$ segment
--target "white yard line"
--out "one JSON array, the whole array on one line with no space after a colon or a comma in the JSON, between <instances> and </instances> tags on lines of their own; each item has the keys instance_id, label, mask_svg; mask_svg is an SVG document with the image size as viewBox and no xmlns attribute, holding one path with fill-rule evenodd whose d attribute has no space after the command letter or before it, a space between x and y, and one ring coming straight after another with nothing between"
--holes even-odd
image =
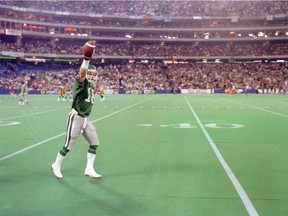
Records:
<instances>
[{"instance_id":1,"label":"white yard line","mask_svg":"<svg viewBox=\"0 0 288 216\"><path fill-rule=\"evenodd\" d=\"M59 134L55 136L42 141L35 144L30 145L32 146L27 147L15 152L1 158L0 157L0 161L2 161L24 152L28 150L43 144L48 142L57 138L65 135L67 133L65 132L60 134ZM114 112L102 117L92 121L92 122L96 122L104 119L111 116L116 114L133 107L145 102L146 101L153 99L155 97L152 97L147 99L132 105L128 106L124 108Z\"/></svg>"},{"instance_id":2,"label":"white yard line","mask_svg":"<svg viewBox=\"0 0 288 216\"><path fill-rule=\"evenodd\" d=\"M184 96L187 103L192 113L200 127L205 136L213 150L226 173L230 179L239 196L248 212L250 216L258 216L258 214L252 203L249 198L245 191L236 177L223 157L212 139L201 122L191 105L187 99L186 96Z\"/></svg>"},{"instance_id":3,"label":"white yard line","mask_svg":"<svg viewBox=\"0 0 288 216\"><path fill-rule=\"evenodd\" d=\"M26 151L30 149L38 146L43 144L47 142L55 139L64 135L66 134L64 133L60 133L62 134L59 134L55 136L48 139L42 141L38 143L37 143L25 148L13 153L8 155L1 158L0 157L0 161L3 161L4 160L12 157Z\"/></svg>"},{"instance_id":4,"label":"white yard line","mask_svg":"<svg viewBox=\"0 0 288 216\"><path fill-rule=\"evenodd\" d=\"M224 98L218 97L223 100L224 100L237 104L248 107L262 111L267 112L272 114L277 115L284 117L286 117L287 119L288 115L283 114L272 111L265 109L253 106L250 105L237 102L235 102L235 101Z\"/></svg>"}]
</instances>

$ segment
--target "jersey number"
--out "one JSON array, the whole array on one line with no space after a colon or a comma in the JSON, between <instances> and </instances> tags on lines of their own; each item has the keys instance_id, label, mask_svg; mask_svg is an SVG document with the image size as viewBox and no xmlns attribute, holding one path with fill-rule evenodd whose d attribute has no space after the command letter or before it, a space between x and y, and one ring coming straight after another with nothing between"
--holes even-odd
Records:
<instances>
[{"instance_id":1,"label":"jersey number","mask_svg":"<svg viewBox=\"0 0 288 216\"><path fill-rule=\"evenodd\" d=\"M88 90L88 98L85 99L85 101L90 103L94 104L94 98L95 100L94 96L93 89L89 87Z\"/></svg>"}]
</instances>

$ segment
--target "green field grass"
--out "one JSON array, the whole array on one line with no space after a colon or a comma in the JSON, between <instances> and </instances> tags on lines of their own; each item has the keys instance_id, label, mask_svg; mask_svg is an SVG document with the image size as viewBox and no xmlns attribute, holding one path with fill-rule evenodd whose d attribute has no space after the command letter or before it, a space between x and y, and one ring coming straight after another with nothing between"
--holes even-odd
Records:
<instances>
[{"instance_id":1,"label":"green field grass","mask_svg":"<svg viewBox=\"0 0 288 216\"><path fill-rule=\"evenodd\" d=\"M90 118L96 127L100 142L95 163L95 170L103 175L102 179L95 180L84 176L88 145L83 137L79 138L76 146L67 156L62 164L63 180L56 180L50 168L58 151L64 144L66 124L66 119L71 107L71 102L57 102L57 95L30 95L28 106L19 106L17 99L7 95L0 95L0 216L28 215L71 215L176 216L241 216L250 215L283 216L288 215L288 95L106 95L106 100L101 102L98 95Z\"/></svg>"}]
</instances>

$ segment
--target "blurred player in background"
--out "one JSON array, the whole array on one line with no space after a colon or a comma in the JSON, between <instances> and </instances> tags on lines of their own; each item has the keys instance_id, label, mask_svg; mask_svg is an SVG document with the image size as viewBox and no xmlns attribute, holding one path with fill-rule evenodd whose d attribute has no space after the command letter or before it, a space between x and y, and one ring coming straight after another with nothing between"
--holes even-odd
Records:
<instances>
[{"instance_id":1,"label":"blurred player in background","mask_svg":"<svg viewBox=\"0 0 288 216\"><path fill-rule=\"evenodd\" d=\"M25 105L28 104L28 99L29 89L27 84L25 84L25 88L24 97L24 103Z\"/></svg>"},{"instance_id":2,"label":"blurred player in background","mask_svg":"<svg viewBox=\"0 0 288 216\"><path fill-rule=\"evenodd\" d=\"M24 105L28 104L28 96L29 90L27 84L23 81L18 88L18 93L19 101L18 105Z\"/></svg>"},{"instance_id":3,"label":"blurred player in background","mask_svg":"<svg viewBox=\"0 0 288 216\"><path fill-rule=\"evenodd\" d=\"M14 97L16 97L14 86L10 86L9 91L10 95Z\"/></svg>"},{"instance_id":4,"label":"blurred player in background","mask_svg":"<svg viewBox=\"0 0 288 216\"><path fill-rule=\"evenodd\" d=\"M105 95L103 86L100 86L100 93L99 91L100 99L101 101L105 100L104 93Z\"/></svg>"},{"instance_id":5,"label":"blurred player in background","mask_svg":"<svg viewBox=\"0 0 288 216\"><path fill-rule=\"evenodd\" d=\"M70 85L71 84L66 83L68 84L65 86L65 93L63 101L67 101L69 98L70 103L71 102L73 101L72 96L72 89Z\"/></svg>"},{"instance_id":6,"label":"blurred player in background","mask_svg":"<svg viewBox=\"0 0 288 216\"><path fill-rule=\"evenodd\" d=\"M74 82L73 87L73 97L72 110L69 114L68 118L66 136L65 144L64 145L57 154L55 162L53 163L51 167L54 174L57 178L62 179L63 177L61 170L61 164L67 153L72 150L76 143L78 137L82 133L84 137L89 144L87 155L87 162L84 174L91 177L96 178L101 178L101 175L95 172L94 167L94 163L96 155L96 150L99 144L98 136L95 128L92 122L89 118L92 108L94 101L94 84L97 78L97 73L96 69L93 65L89 65L90 60L94 52L89 55L85 54L83 50L84 59L81 66L79 70L79 73Z\"/></svg>"},{"instance_id":7,"label":"blurred player in background","mask_svg":"<svg viewBox=\"0 0 288 216\"><path fill-rule=\"evenodd\" d=\"M59 93L58 91L59 95L57 101L62 101L60 100L64 101L65 90L63 86L59 86Z\"/></svg>"}]
</instances>

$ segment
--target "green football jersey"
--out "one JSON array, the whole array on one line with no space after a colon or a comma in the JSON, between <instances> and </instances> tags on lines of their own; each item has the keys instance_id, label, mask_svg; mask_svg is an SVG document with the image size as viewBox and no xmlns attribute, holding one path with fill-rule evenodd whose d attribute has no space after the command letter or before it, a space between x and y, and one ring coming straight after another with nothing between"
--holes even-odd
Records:
<instances>
[{"instance_id":1,"label":"green football jersey","mask_svg":"<svg viewBox=\"0 0 288 216\"><path fill-rule=\"evenodd\" d=\"M76 77L76 78L73 85L73 99L72 108L73 108L77 111L79 115L85 117L90 115L94 101L94 88L92 84L87 81L89 80L85 79L83 83L80 83L79 81L79 77Z\"/></svg>"}]
</instances>

